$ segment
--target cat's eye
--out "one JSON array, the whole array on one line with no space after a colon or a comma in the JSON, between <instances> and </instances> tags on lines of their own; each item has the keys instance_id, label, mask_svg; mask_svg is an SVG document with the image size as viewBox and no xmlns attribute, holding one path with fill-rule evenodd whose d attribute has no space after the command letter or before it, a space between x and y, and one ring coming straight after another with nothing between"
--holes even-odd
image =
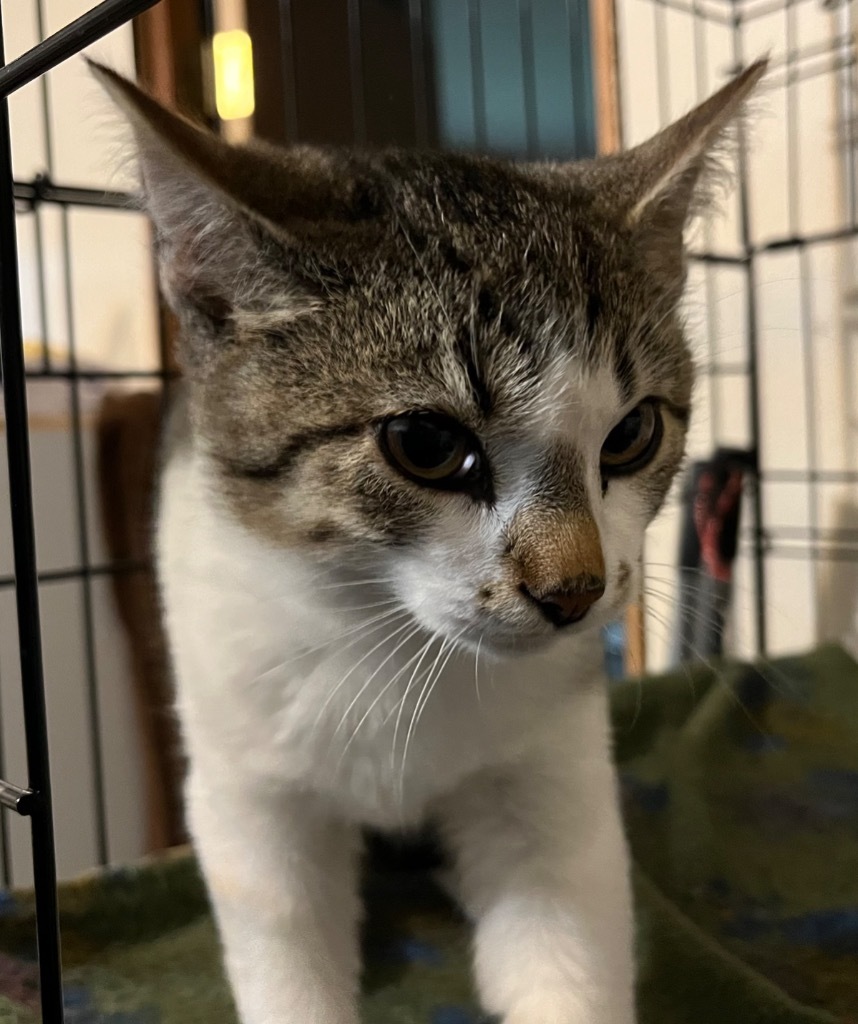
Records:
<instances>
[{"instance_id":1,"label":"cat's eye","mask_svg":"<svg viewBox=\"0 0 858 1024\"><path fill-rule=\"evenodd\" d=\"M379 436L380 447L388 460L403 475L422 485L449 490L474 490L485 476L480 444L468 429L449 416L429 411L416 411L391 417L382 423Z\"/></svg>"},{"instance_id":2,"label":"cat's eye","mask_svg":"<svg viewBox=\"0 0 858 1024\"><path fill-rule=\"evenodd\" d=\"M646 465L654 456L661 442L663 433L663 421L658 403L652 399L647 399L636 406L610 431L603 444L600 456L601 467L604 474L617 476L634 472Z\"/></svg>"}]
</instances>

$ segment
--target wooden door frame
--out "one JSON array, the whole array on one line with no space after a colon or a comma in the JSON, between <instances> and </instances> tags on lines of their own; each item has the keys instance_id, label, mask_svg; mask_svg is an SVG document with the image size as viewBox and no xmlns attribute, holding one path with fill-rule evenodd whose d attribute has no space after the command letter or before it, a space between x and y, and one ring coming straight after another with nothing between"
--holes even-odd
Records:
<instances>
[{"instance_id":1,"label":"wooden door frame","mask_svg":"<svg viewBox=\"0 0 858 1024\"><path fill-rule=\"evenodd\" d=\"M613 0L590 0L590 25L596 109L597 146L600 156L618 152L622 144L622 129L618 74L618 56L615 5Z\"/></svg>"},{"instance_id":2,"label":"wooden door frame","mask_svg":"<svg viewBox=\"0 0 858 1024\"><path fill-rule=\"evenodd\" d=\"M618 152L622 145L622 124L618 66L618 48L615 0L590 0L590 21L596 107L597 146L600 156ZM638 593L635 601L628 609L625 620L625 669L628 676L639 676L643 674L646 662L645 621L643 595Z\"/></svg>"}]
</instances>

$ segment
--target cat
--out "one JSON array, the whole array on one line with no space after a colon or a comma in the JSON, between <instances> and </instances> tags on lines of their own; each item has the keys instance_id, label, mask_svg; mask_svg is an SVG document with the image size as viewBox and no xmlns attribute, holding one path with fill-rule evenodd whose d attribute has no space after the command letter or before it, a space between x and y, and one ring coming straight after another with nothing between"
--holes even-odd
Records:
<instances>
[{"instance_id":1,"label":"cat","mask_svg":"<svg viewBox=\"0 0 858 1024\"><path fill-rule=\"evenodd\" d=\"M361 829L401 832L432 821L452 853L456 891L474 925L475 975L482 1006L505 1024L631 1024L635 1020L633 930L628 859L611 756L600 633L639 589L644 531L664 501L684 452L694 376L679 309L685 277L684 228L709 198L719 147L765 70L759 61L674 125L625 154L576 163L520 164L462 154L230 146L161 106L113 72L94 69L133 127L146 208L153 222L162 288L181 325L182 392L173 405L160 491L157 562L189 768L185 791L189 825L214 908L242 1024L355 1024L358 1018Z\"/></svg>"}]
</instances>

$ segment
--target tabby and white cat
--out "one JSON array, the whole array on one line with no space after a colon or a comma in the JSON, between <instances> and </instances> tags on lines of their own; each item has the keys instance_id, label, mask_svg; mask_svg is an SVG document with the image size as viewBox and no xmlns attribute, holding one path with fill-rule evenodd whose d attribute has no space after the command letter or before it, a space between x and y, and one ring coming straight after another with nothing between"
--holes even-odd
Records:
<instances>
[{"instance_id":1,"label":"tabby and white cat","mask_svg":"<svg viewBox=\"0 0 858 1024\"><path fill-rule=\"evenodd\" d=\"M147 207L155 226L163 289L181 322L185 393L174 416L161 490L157 557L188 756L188 819L214 905L239 1013L244 1024L353 1024L357 1019L360 830L406 830L427 820L437 824L454 857L457 891L475 923L475 973L482 1004L506 1024L631 1024L635 1018L629 873L610 752L599 628L617 617L638 585L643 537L683 457L693 371L678 310L684 282L683 228L706 196L713 151L765 70L757 63L680 121L625 155L574 164L512 164L473 156L230 146L161 108L121 77L96 69L134 128Z\"/></svg>"}]
</instances>

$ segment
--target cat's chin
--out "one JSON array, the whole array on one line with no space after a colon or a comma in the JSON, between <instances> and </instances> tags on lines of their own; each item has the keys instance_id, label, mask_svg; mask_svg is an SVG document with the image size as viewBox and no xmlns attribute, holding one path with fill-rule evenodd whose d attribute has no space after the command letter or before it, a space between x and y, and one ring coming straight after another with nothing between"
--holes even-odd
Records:
<instances>
[{"instance_id":1,"label":"cat's chin","mask_svg":"<svg viewBox=\"0 0 858 1024\"><path fill-rule=\"evenodd\" d=\"M484 639L480 649L489 656L501 659L520 657L542 652L552 646L556 638L552 635L547 636L539 636Z\"/></svg>"},{"instance_id":2,"label":"cat's chin","mask_svg":"<svg viewBox=\"0 0 858 1024\"><path fill-rule=\"evenodd\" d=\"M561 637L559 632L508 633L482 630L475 627L459 636L458 643L476 653L476 651L489 657L500 658L512 658L529 655L547 650Z\"/></svg>"},{"instance_id":3,"label":"cat's chin","mask_svg":"<svg viewBox=\"0 0 858 1024\"><path fill-rule=\"evenodd\" d=\"M514 630L476 624L464 626L460 623L449 631L451 638L455 636L457 644L475 653L498 659L512 659L546 652L558 644L583 640L599 632L604 623L603 616L587 616L583 621L562 629L551 629Z\"/></svg>"}]
</instances>

